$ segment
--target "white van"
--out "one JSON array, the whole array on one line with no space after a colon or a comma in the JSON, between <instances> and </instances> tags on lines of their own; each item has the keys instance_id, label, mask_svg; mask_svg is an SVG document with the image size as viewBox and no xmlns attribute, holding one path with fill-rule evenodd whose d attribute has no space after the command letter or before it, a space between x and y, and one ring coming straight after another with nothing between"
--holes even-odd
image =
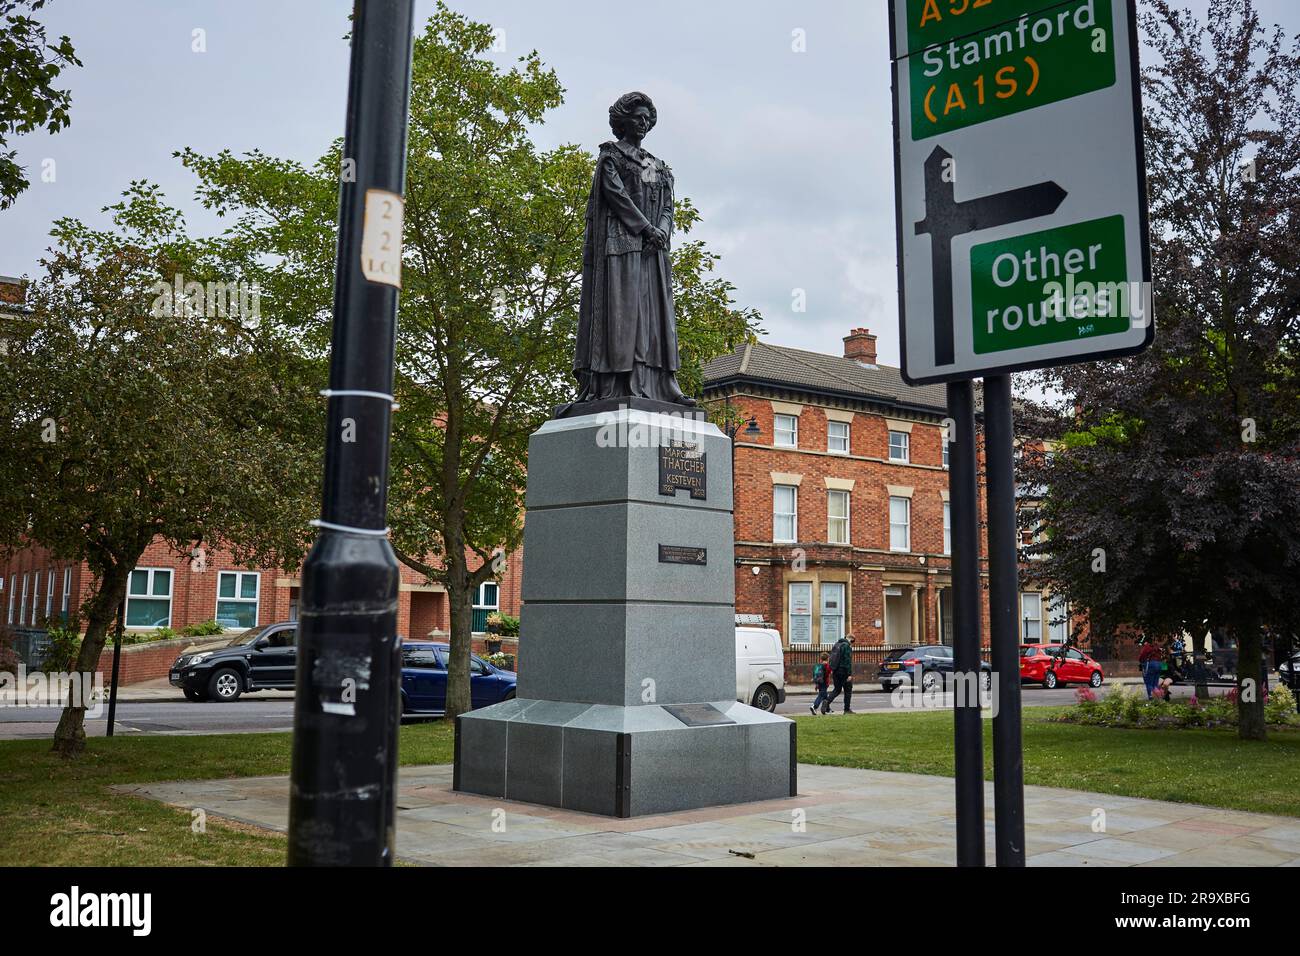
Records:
<instances>
[{"instance_id":1,"label":"white van","mask_svg":"<svg viewBox=\"0 0 1300 956\"><path fill-rule=\"evenodd\" d=\"M737 700L767 711L774 711L778 703L785 702L784 658L780 635L775 629L760 627L736 626L736 658Z\"/></svg>"}]
</instances>

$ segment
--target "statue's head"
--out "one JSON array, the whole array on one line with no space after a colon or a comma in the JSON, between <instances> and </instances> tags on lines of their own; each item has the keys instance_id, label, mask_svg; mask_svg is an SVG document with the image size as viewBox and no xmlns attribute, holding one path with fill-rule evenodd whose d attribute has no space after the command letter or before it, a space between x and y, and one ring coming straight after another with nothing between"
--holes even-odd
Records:
<instances>
[{"instance_id":1,"label":"statue's head","mask_svg":"<svg viewBox=\"0 0 1300 956\"><path fill-rule=\"evenodd\" d=\"M657 123L657 111L651 99L644 93L635 91L622 95L609 109L609 121L611 129L617 137L622 138L630 133L638 140L645 136Z\"/></svg>"}]
</instances>

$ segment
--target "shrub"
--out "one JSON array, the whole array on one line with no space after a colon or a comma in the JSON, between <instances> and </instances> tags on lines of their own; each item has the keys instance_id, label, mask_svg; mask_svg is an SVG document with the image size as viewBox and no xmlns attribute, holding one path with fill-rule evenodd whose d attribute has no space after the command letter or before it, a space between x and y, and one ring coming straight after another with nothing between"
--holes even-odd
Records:
<instances>
[{"instance_id":1,"label":"shrub","mask_svg":"<svg viewBox=\"0 0 1300 956\"><path fill-rule=\"evenodd\" d=\"M0 671L11 673L16 673L21 660L14 646L17 636L13 630L6 625L0 624Z\"/></svg>"},{"instance_id":2,"label":"shrub","mask_svg":"<svg viewBox=\"0 0 1300 956\"><path fill-rule=\"evenodd\" d=\"M1102 726L1138 728L1233 727L1238 721L1236 694L1230 693L1203 701L1194 696L1188 700L1166 699L1156 696L1149 700L1139 691L1130 692L1121 685L1113 685L1109 693L1100 701L1086 699L1083 693L1076 694L1080 704L1058 718L1066 722ZM1268 695L1265 705L1265 721L1272 725L1300 725L1300 715L1295 712L1295 697L1286 687L1277 687Z\"/></svg>"},{"instance_id":3,"label":"shrub","mask_svg":"<svg viewBox=\"0 0 1300 956\"><path fill-rule=\"evenodd\" d=\"M1120 717L1123 722L1134 724L1139 722L1143 712L1151 701L1136 691L1131 694L1124 694L1123 707Z\"/></svg>"},{"instance_id":4,"label":"shrub","mask_svg":"<svg viewBox=\"0 0 1300 956\"><path fill-rule=\"evenodd\" d=\"M189 637L198 637L223 634L225 629L213 619L196 623L192 623L181 628L180 634Z\"/></svg>"},{"instance_id":5,"label":"shrub","mask_svg":"<svg viewBox=\"0 0 1300 956\"><path fill-rule=\"evenodd\" d=\"M47 626L46 633L50 643L46 649L42 666L46 672L63 672L70 673L74 670L81 646L82 638L79 621L71 620L66 624L56 624Z\"/></svg>"},{"instance_id":6,"label":"shrub","mask_svg":"<svg viewBox=\"0 0 1300 956\"><path fill-rule=\"evenodd\" d=\"M1268 695L1264 707L1266 724L1291 724L1300 723L1300 714L1297 714L1294 695L1287 687L1280 685L1271 689Z\"/></svg>"},{"instance_id":7,"label":"shrub","mask_svg":"<svg viewBox=\"0 0 1300 956\"><path fill-rule=\"evenodd\" d=\"M169 627L164 626L153 631L141 632L124 632L122 640L123 645L135 645L173 639L178 636L177 631ZM111 632L109 642L111 645Z\"/></svg>"},{"instance_id":8,"label":"shrub","mask_svg":"<svg viewBox=\"0 0 1300 956\"><path fill-rule=\"evenodd\" d=\"M520 632L520 618L505 614L500 614L500 632L502 636L518 636Z\"/></svg>"}]
</instances>

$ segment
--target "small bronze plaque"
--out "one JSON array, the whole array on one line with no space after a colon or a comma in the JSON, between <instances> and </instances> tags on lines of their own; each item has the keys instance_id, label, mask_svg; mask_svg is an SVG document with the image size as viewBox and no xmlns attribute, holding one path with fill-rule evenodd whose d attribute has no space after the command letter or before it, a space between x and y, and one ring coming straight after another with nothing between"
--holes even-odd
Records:
<instances>
[{"instance_id":1,"label":"small bronze plaque","mask_svg":"<svg viewBox=\"0 0 1300 956\"><path fill-rule=\"evenodd\" d=\"M702 451L700 442L672 441L659 448L659 494L667 496L675 496L678 489L687 489L692 499L707 500L707 472L706 453Z\"/></svg>"},{"instance_id":2,"label":"small bronze plaque","mask_svg":"<svg viewBox=\"0 0 1300 956\"><path fill-rule=\"evenodd\" d=\"M731 725L736 723L710 703L694 704L665 705L663 709L687 726Z\"/></svg>"},{"instance_id":3,"label":"small bronze plaque","mask_svg":"<svg viewBox=\"0 0 1300 956\"><path fill-rule=\"evenodd\" d=\"M687 564L703 566L707 564L707 548L659 544L658 549L658 562L663 563Z\"/></svg>"}]
</instances>

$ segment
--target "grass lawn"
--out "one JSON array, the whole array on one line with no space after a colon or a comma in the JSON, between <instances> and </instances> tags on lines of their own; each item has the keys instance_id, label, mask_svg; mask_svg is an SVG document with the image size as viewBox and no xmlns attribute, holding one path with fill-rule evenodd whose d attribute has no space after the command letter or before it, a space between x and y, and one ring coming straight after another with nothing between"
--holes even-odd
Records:
<instances>
[{"instance_id":1,"label":"grass lawn","mask_svg":"<svg viewBox=\"0 0 1300 956\"><path fill-rule=\"evenodd\" d=\"M70 763L50 753L50 740L0 741L0 841L6 865L284 865L286 837L208 816L205 834L192 833L190 813L150 800L109 792L110 785L159 781L287 774L291 765L289 733L194 736L132 736L88 739L85 754ZM452 725L436 721L402 726L399 747L401 764L447 763L452 760Z\"/></svg>"},{"instance_id":2,"label":"grass lawn","mask_svg":"<svg viewBox=\"0 0 1300 956\"><path fill-rule=\"evenodd\" d=\"M1300 816L1300 730L1271 730L1265 743L1239 741L1235 729L1139 730L1116 729L1051 722L1046 709L1025 709L1023 721L1025 783L1286 815ZM951 711L920 714L880 714L797 718L800 762L949 776L953 774L953 724ZM992 780L992 722L985 720L985 777Z\"/></svg>"}]
</instances>

